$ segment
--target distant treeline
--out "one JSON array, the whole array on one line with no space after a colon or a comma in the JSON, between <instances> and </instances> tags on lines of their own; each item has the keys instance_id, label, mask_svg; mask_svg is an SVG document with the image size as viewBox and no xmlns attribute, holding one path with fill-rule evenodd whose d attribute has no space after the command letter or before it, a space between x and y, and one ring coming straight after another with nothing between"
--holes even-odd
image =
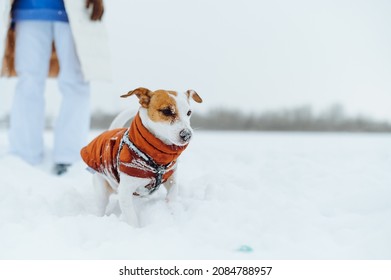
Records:
<instances>
[{"instance_id":1,"label":"distant treeline","mask_svg":"<svg viewBox=\"0 0 391 280\"><path fill-rule=\"evenodd\" d=\"M303 106L297 108L263 112L260 113L244 114L238 111L219 109L211 111L205 115L194 115L192 119L192 125L200 129L211 130L242 130L265 131L308 131L331 132L391 132L391 123L384 121L376 121L368 117L362 116L347 116L344 112L343 107L339 105L334 105L321 113L315 114L312 110L310 106Z\"/></svg>"},{"instance_id":2,"label":"distant treeline","mask_svg":"<svg viewBox=\"0 0 391 280\"><path fill-rule=\"evenodd\" d=\"M368 117L360 116L347 116L344 112L342 105L333 105L323 112L315 114L310 106L303 106L291 109L282 109L278 110L247 114L240 111L225 109L217 109L211 110L206 114L194 114L191 120L192 126L199 130L231 130L254 131L297 131L338 132L391 132L391 122L377 121ZM95 112L92 117L91 122L91 126L95 129L107 129L114 118L116 114L111 114L99 112ZM8 122L8 117L0 120L0 127L6 127ZM53 120L47 120L47 127L52 127Z\"/></svg>"},{"instance_id":3,"label":"distant treeline","mask_svg":"<svg viewBox=\"0 0 391 280\"><path fill-rule=\"evenodd\" d=\"M195 113L192 117L191 122L193 127L199 130L232 130L255 131L302 131L347 132L391 132L391 123L373 120L369 117L359 116L354 117L345 115L342 105L333 105L324 111L317 114L314 113L310 106L303 106L291 109L283 109L258 113L245 114L239 110L219 109L211 110L206 114L199 114ZM94 113L92 120L92 126L95 128L107 128L115 116L110 114Z\"/></svg>"}]
</instances>

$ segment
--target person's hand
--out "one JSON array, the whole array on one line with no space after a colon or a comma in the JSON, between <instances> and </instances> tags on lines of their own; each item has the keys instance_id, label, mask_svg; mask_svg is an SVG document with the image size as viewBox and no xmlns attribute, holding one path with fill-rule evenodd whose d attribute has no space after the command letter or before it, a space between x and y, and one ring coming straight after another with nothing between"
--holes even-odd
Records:
<instances>
[{"instance_id":1,"label":"person's hand","mask_svg":"<svg viewBox=\"0 0 391 280\"><path fill-rule=\"evenodd\" d=\"M90 19L94 21L101 20L104 12L104 9L103 0L86 0L86 6L87 10L92 4L92 11Z\"/></svg>"}]
</instances>

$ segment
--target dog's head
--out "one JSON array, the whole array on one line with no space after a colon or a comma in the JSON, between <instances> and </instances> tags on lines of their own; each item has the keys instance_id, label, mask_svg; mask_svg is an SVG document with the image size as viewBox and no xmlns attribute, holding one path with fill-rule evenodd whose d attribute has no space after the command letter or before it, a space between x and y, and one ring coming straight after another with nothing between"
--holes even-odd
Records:
<instances>
[{"instance_id":1,"label":"dog's head","mask_svg":"<svg viewBox=\"0 0 391 280\"><path fill-rule=\"evenodd\" d=\"M137 96L141 105L139 113L144 126L154 135L168 145L184 146L190 141L193 131L190 125L190 119L192 112L190 104L191 100L201 104L202 100L201 97L193 90L187 90L184 94L180 94L175 91L165 90L161 90L151 91L145 88L137 88L120 97L128 97L133 95Z\"/></svg>"}]
</instances>

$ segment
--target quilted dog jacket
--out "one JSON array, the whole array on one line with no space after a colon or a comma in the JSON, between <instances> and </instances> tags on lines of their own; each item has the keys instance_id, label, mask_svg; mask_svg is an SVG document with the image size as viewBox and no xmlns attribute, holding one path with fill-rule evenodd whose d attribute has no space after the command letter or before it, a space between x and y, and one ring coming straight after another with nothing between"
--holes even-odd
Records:
<instances>
[{"instance_id":1,"label":"quilted dog jacket","mask_svg":"<svg viewBox=\"0 0 391 280\"><path fill-rule=\"evenodd\" d=\"M107 131L99 135L81 150L81 156L85 163L91 168L100 173L110 177L119 183L120 179L119 172L122 172L130 176L142 178L151 178L150 186L153 190L163 183L172 175L175 170L171 169L175 164L176 160L187 146L167 145L157 138L146 129L142 123L139 114L137 114L131 124L129 129L123 128Z\"/></svg>"}]
</instances>

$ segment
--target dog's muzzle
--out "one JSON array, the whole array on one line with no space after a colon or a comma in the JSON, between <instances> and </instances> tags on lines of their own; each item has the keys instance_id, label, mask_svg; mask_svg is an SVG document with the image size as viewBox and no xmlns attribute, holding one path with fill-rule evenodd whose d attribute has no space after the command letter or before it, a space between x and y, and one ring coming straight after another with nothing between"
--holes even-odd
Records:
<instances>
[{"instance_id":1,"label":"dog's muzzle","mask_svg":"<svg viewBox=\"0 0 391 280\"><path fill-rule=\"evenodd\" d=\"M192 132L191 131L187 129L182 129L184 130L180 131L179 135L181 139L185 142L187 142L191 139L192 135Z\"/></svg>"}]
</instances>

